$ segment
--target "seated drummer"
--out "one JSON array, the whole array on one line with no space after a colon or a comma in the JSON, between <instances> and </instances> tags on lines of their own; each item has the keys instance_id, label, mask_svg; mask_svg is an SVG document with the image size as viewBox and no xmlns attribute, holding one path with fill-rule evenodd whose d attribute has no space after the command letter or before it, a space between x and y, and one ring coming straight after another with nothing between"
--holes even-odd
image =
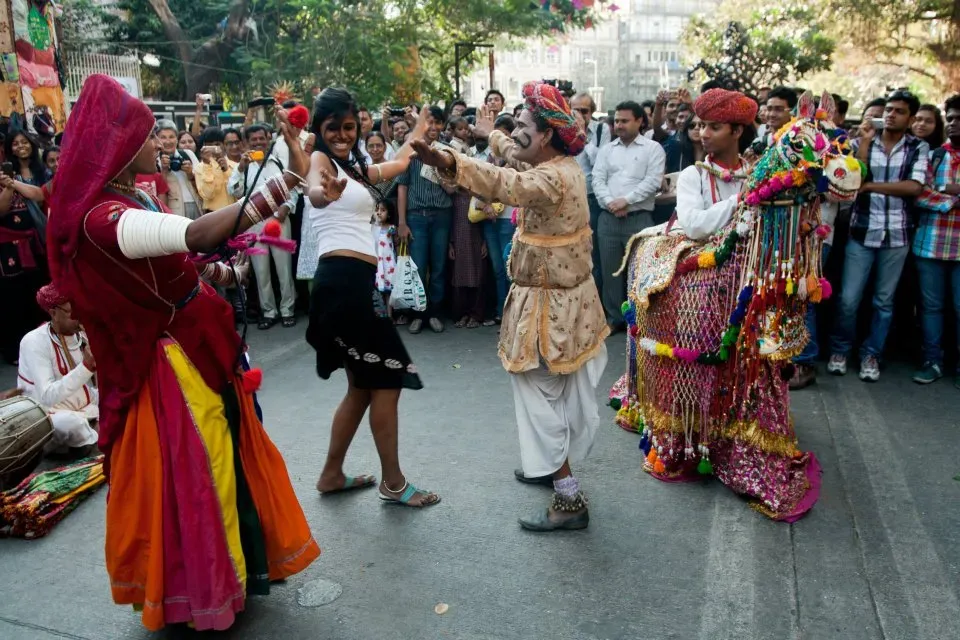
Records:
<instances>
[{"instance_id":1,"label":"seated drummer","mask_svg":"<svg viewBox=\"0 0 960 640\"><path fill-rule=\"evenodd\" d=\"M98 392L94 380L96 365L78 321L71 317L71 303L60 294L52 283L37 292L37 301L41 308L49 313L51 320L26 334L20 344L18 386L26 396L38 403L50 415L53 428L53 436L44 448L46 453L88 454L99 438L95 428L99 417Z\"/></svg>"}]
</instances>

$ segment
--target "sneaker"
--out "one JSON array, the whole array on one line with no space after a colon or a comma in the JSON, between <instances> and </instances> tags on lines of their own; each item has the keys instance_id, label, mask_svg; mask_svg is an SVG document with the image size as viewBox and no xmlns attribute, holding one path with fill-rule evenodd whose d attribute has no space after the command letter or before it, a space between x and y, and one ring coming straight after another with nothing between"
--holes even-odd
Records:
<instances>
[{"instance_id":1,"label":"sneaker","mask_svg":"<svg viewBox=\"0 0 960 640\"><path fill-rule=\"evenodd\" d=\"M925 385L930 384L940 379L943 375L941 365L929 361L924 363L923 367L915 373L912 379L916 383Z\"/></svg>"},{"instance_id":2,"label":"sneaker","mask_svg":"<svg viewBox=\"0 0 960 640\"><path fill-rule=\"evenodd\" d=\"M831 357L828 363L827 368L828 373L835 375L842 376L847 373L847 357L843 355L835 354L831 356Z\"/></svg>"},{"instance_id":3,"label":"sneaker","mask_svg":"<svg viewBox=\"0 0 960 640\"><path fill-rule=\"evenodd\" d=\"M789 382L789 388L792 390L799 390L808 386L816 381L816 368L812 366L801 364L796 364L794 373Z\"/></svg>"},{"instance_id":4,"label":"sneaker","mask_svg":"<svg viewBox=\"0 0 960 640\"><path fill-rule=\"evenodd\" d=\"M422 330L423 320L419 318L414 318L410 323L408 329L411 334L419 334Z\"/></svg>"},{"instance_id":5,"label":"sneaker","mask_svg":"<svg viewBox=\"0 0 960 640\"><path fill-rule=\"evenodd\" d=\"M879 380L880 376L879 364L877 358L874 356L867 356L861 361L859 377L862 381L871 382L875 382Z\"/></svg>"},{"instance_id":6,"label":"sneaker","mask_svg":"<svg viewBox=\"0 0 960 640\"><path fill-rule=\"evenodd\" d=\"M439 318L432 317L428 319L428 323L432 331L436 333L440 333L444 331L444 326L443 322Z\"/></svg>"}]
</instances>

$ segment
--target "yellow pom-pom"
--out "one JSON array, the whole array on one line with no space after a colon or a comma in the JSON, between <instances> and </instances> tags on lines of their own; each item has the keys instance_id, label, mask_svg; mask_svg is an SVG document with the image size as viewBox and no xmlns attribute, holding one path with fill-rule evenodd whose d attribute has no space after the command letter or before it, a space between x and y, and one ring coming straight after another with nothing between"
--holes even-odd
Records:
<instances>
[{"instance_id":1,"label":"yellow pom-pom","mask_svg":"<svg viewBox=\"0 0 960 640\"><path fill-rule=\"evenodd\" d=\"M655 347L655 352L657 356L662 357L669 357L672 352L669 346L662 343L657 343Z\"/></svg>"},{"instance_id":2,"label":"yellow pom-pom","mask_svg":"<svg viewBox=\"0 0 960 640\"><path fill-rule=\"evenodd\" d=\"M786 287L785 286L786 294L789 296L794 294L794 282L792 278L787 280Z\"/></svg>"},{"instance_id":3,"label":"yellow pom-pom","mask_svg":"<svg viewBox=\"0 0 960 640\"><path fill-rule=\"evenodd\" d=\"M715 252L706 251L698 254L698 268L712 268L716 266Z\"/></svg>"}]
</instances>

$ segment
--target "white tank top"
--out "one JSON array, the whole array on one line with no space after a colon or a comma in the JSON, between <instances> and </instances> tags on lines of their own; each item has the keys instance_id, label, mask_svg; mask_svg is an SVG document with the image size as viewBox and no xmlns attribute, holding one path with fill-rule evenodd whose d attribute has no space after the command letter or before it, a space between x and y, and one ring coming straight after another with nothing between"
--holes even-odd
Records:
<instances>
[{"instance_id":1,"label":"white tank top","mask_svg":"<svg viewBox=\"0 0 960 640\"><path fill-rule=\"evenodd\" d=\"M318 256L339 250L348 250L376 258L376 254L371 222L375 211L375 201L368 189L345 172L335 161L339 179L347 178L347 185L340 198L322 209L309 207L309 218L312 231L318 239Z\"/></svg>"}]
</instances>

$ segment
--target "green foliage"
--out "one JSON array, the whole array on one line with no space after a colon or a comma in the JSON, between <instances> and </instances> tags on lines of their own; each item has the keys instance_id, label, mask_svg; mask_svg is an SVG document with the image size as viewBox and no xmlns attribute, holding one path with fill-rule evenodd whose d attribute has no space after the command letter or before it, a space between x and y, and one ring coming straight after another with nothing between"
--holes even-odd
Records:
<instances>
[{"instance_id":1,"label":"green foliage","mask_svg":"<svg viewBox=\"0 0 960 640\"><path fill-rule=\"evenodd\" d=\"M545 35L584 25L593 10L575 8L573 0L552 0L546 10L538 0L250 0L246 3L260 38L245 37L242 41L218 42L223 37L218 24L227 17L234 0L166 0L173 15L177 17L194 54L193 63L220 70L217 85L205 89L220 92L237 101L265 92L279 81L291 82L304 97L313 86L345 85L365 104L377 105L401 97L445 98L452 94L455 43ZM188 82L181 59L185 51L176 43L169 43L162 24L148 0L117 0L117 6L128 18L110 27L108 39L122 46L156 54L164 61L159 69L144 68L144 85L149 94L169 99L186 98ZM464 69L481 61L479 52L464 62ZM218 44L198 50L203 42Z\"/></svg>"},{"instance_id":2,"label":"green foliage","mask_svg":"<svg viewBox=\"0 0 960 640\"><path fill-rule=\"evenodd\" d=\"M744 88L753 89L765 85L773 86L800 79L811 73L829 68L836 44L833 38L822 30L818 13L811 8L793 5L785 7L767 7L755 9L747 14L746 19L736 23L737 28L729 28L722 15L709 20L701 15L690 20L683 37L685 43L706 65L721 70L732 66L739 75L738 79Z\"/></svg>"}]
</instances>

